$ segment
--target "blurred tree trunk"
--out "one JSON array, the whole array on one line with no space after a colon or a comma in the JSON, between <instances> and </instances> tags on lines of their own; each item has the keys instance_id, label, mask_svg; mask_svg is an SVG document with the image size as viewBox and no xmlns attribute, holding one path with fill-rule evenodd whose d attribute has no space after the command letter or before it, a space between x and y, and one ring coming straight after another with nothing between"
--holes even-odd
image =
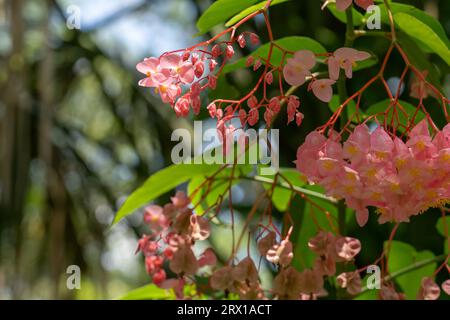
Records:
<instances>
[{"instance_id":1,"label":"blurred tree trunk","mask_svg":"<svg viewBox=\"0 0 450 320\"><path fill-rule=\"evenodd\" d=\"M28 181L30 158L30 138L31 108L25 82L24 38L23 9L23 0L15 0L7 2L6 7L9 20L12 49L7 61L8 81L6 85L4 98L6 107L2 128L2 148L1 171L2 191L0 203L3 221L5 221L5 225L2 229L1 241L12 241L15 259L6 258L15 262L10 264L18 278L10 280L14 283L11 287L13 296L18 297L21 291L20 282L21 230L22 216Z\"/></svg>"}]
</instances>

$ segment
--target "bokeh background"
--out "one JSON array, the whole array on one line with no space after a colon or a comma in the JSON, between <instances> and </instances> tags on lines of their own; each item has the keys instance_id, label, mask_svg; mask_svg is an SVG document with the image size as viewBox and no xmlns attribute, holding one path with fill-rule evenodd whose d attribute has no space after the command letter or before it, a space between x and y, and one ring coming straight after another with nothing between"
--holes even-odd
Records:
<instances>
[{"instance_id":1,"label":"bokeh background","mask_svg":"<svg viewBox=\"0 0 450 320\"><path fill-rule=\"evenodd\" d=\"M141 256L134 254L138 237L146 230L141 224L142 213L138 212L111 228L111 223L116 211L127 195L154 172L170 164L171 132L178 127L191 128L193 117L180 119L150 91L137 86L139 76L134 67L142 58L191 45L207 36L195 37L197 17L213 2L206 0L0 0L0 299L113 299L149 282ZM344 26L326 11L321 12L319 0L292 0L271 8L270 15L276 38L291 35L304 35L318 39L330 52L343 44ZM280 128L281 165L292 166L296 149L307 132L324 123L331 113L326 105L307 97L301 101L306 122L299 128L285 125L286 119L280 116L274 126ZM443 238L436 233L435 227L438 211L412 219L412 223L401 227L396 238L414 245L418 250L429 249L437 255L443 252ZM376 224L373 214L368 226L363 230L350 223L349 233L360 238L365 249L358 263L367 265L378 256L392 226ZM237 96L247 91L253 81L250 73L242 71L223 79L214 95ZM450 2L446 0L401 1L413 4L439 19L449 35L450 31ZM80 266L82 274L81 290L66 290L66 267L74 264ZM243 199L240 210L244 213L257 189L247 184L234 191ZM349 85L349 91L355 90L376 71L376 66L357 74ZM449 67L433 56L448 96L450 91ZM358 45L368 41L373 52L382 54L388 45L386 40L360 39ZM244 27L260 34L263 42L267 40L263 22L256 18ZM363 107L378 101L383 88L376 88L364 98ZM393 83L402 70L401 64L395 65L395 55L388 71ZM79 12L80 29L70 29L66 23ZM227 245L226 234L214 246ZM306 97L304 88L296 94ZM167 195L159 201L164 204L169 199ZM197 118L208 119L205 112ZM245 55L249 51L239 51L237 55ZM221 27L217 27L212 33L220 32ZM434 100L426 101L433 108ZM437 119L441 126L446 119Z\"/></svg>"}]
</instances>

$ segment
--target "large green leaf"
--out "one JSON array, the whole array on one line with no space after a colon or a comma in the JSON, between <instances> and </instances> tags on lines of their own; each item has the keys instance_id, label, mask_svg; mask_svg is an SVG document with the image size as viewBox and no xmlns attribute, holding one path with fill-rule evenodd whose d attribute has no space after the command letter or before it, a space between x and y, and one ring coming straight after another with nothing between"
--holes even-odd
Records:
<instances>
[{"instance_id":1,"label":"large green leaf","mask_svg":"<svg viewBox=\"0 0 450 320\"><path fill-rule=\"evenodd\" d=\"M267 2L268 1L264 0L252 6L247 8L234 16L229 20L226 22L225 26L228 27L233 25L249 15L259 10L264 8ZM271 6L272 6L283 3L288 1L290 0L273 0L270 5Z\"/></svg>"},{"instance_id":2,"label":"large green leaf","mask_svg":"<svg viewBox=\"0 0 450 320\"><path fill-rule=\"evenodd\" d=\"M418 41L424 44L428 47L435 53L439 55L449 66L450 64L450 50L445 42L436 34L432 28L418 19L408 14L404 13L396 13L395 16L395 21L398 26L407 34Z\"/></svg>"},{"instance_id":3,"label":"large green leaf","mask_svg":"<svg viewBox=\"0 0 450 320\"><path fill-rule=\"evenodd\" d=\"M175 165L172 165L156 173L148 178L141 187L136 190L129 196L116 215L113 224L114 224L137 209L141 207L184 182L199 174L210 174L220 169L221 165L193 164L179 164Z\"/></svg>"},{"instance_id":4,"label":"large green leaf","mask_svg":"<svg viewBox=\"0 0 450 320\"><path fill-rule=\"evenodd\" d=\"M394 116L394 109L392 106L387 115L386 123L390 124L393 117L394 117L394 126L397 127L399 123L406 127L408 127L413 116L416 112L417 108L407 102L398 99L398 103L403 107L404 112L401 111L400 107L397 107L398 113L398 121L396 116ZM386 111L392 101L390 99L386 99L375 104L369 107L365 112L366 115L373 115ZM425 118L425 114L420 110L419 110L416 115L414 123L416 124ZM381 122L383 122L385 117L382 115L376 118ZM404 131L404 128L398 127L400 132Z\"/></svg>"},{"instance_id":5,"label":"large green leaf","mask_svg":"<svg viewBox=\"0 0 450 320\"><path fill-rule=\"evenodd\" d=\"M395 3L391 3L390 6L391 10L394 15L394 22L397 13L404 13L415 18L425 24L445 43L447 47L450 47L450 42L448 38L444 29L437 19L429 15L423 11L413 6L405 4ZM381 21L388 25L389 21L386 8L384 4L380 4L381 14ZM371 14L367 13L366 18Z\"/></svg>"},{"instance_id":6,"label":"large green leaf","mask_svg":"<svg viewBox=\"0 0 450 320\"><path fill-rule=\"evenodd\" d=\"M296 196L292 204L290 212L292 218L294 222L294 228L291 240L294 244L294 256L292 264L299 270L312 267L316 254L309 249L308 244L309 240L317 234L318 230L316 223L320 226L321 230L333 231L330 222L337 226L337 222L338 210L336 205L324 200L318 198L314 198L314 202L315 206L297 196ZM320 193L325 194L324 189L318 185L309 185L304 187L308 189L308 190ZM352 217L350 208L345 210L348 218ZM329 215L329 219L327 217L326 211Z\"/></svg>"},{"instance_id":7,"label":"large green leaf","mask_svg":"<svg viewBox=\"0 0 450 320\"><path fill-rule=\"evenodd\" d=\"M150 284L133 290L129 292L120 298L120 300L151 300L174 299L175 295L167 290L160 288L153 284Z\"/></svg>"},{"instance_id":8,"label":"large green leaf","mask_svg":"<svg viewBox=\"0 0 450 320\"><path fill-rule=\"evenodd\" d=\"M357 120L355 113L356 113L356 104L354 100L351 100L346 106L344 112L348 113L346 114L349 120L352 116L353 118L352 122L356 122ZM332 98L328 104L330 109L333 113L337 111L337 110L341 104L338 95L333 95ZM359 111L360 116L364 115L363 114L362 110L359 110Z\"/></svg>"},{"instance_id":9,"label":"large green leaf","mask_svg":"<svg viewBox=\"0 0 450 320\"><path fill-rule=\"evenodd\" d=\"M307 37L295 36L289 36L276 40L275 43L286 50L291 51L306 50L310 50L315 53L324 53L328 51L324 48L321 44L315 40ZM229 64L224 67L223 72L224 73L230 72L245 67L246 59L247 57L239 59L238 61ZM270 43L266 43L254 51L251 55L256 58L261 57L265 58L268 56L270 45ZM270 62L274 65L280 65L282 58L282 54L280 50L274 47L272 54Z\"/></svg>"},{"instance_id":10,"label":"large green leaf","mask_svg":"<svg viewBox=\"0 0 450 320\"><path fill-rule=\"evenodd\" d=\"M224 22L231 17L261 0L217 0L202 14L198 20L196 25L199 31L198 35L204 34L210 30L215 26Z\"/></svg>"},{"instance_id":11,"label":"large green leaf","mask_svg":"<svg viewBox=\"0 0 450 320\"><path fill-rule=\"evenodd\" d=\"M336 9L336 7L335 3L331 3L327 5L327 9L331 12L331 14L335 17L340 21L344 23L347 23L347 19L345 11L341 11ZM363 21L364 16L359 12L356 9L352 8L353 24L355 27L361 25Z\"/></svg>"},{"instance_id":12,"label":"large green leaf","mask_svg":"<svg viewBox=\"0 0 450 320\"><path fill-rule=\"evenodd\" d=\"M196 205L195 210L196 214L202 215L206 209L217 203L219 197L225 197L227 194L229 186L229 180L227 180L232 174L232 168L226 168L216 175L217 180L205 183L206 176L202 174L192 178L188 185L188 194L191 198L193 204ZM243 175L248 175L253 169L252 165L238 165L235 170L234 176ZM234 179L231 184L233 185L237 184L240 180Z\"/></svg>"},{"instance_id":13,"label":"large green leaf","mask_svg":"<svg viewBox=\"0 0 450 320\"><path fill-rule=\"evenodd\" d=\"M392 241L388 259L388 263L389 273L392 275L414 264L433 259L435 257L433 253L429 251L424 251L418 252L411 245L398 241ZM408 299L416 299L416 297L420 287L421 281L424 277L431 277L436 267L436 263L434 262L416 269L410 270L396 277L395 279L402 289ZM388 243L385 243L385 248L387 247Z\"/></svg>"},{"instance_id":14,"label":"large green leaf","mask_svg":"<svg viewBox=\"0 0 450 320\"><path fill-rule=\"evenodd\" d=\"M437 69L429 62L427 57L413 39L405 33L401 32L397 32L397 39L400 45L405 52L408 58L412 65L413 65L421 71L427 70L429 73L427 77L427 81L428 81L442 92L440 81L440 77Z\"/></svg>"}]
</instances>

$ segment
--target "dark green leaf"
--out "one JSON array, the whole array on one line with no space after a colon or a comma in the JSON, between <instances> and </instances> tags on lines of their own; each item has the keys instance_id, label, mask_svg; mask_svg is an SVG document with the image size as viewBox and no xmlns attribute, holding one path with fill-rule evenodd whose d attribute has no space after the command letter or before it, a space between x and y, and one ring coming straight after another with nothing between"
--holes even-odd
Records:
<instances>
[{"instance_id":1,"label":"dark green leaf","mask_svg":"<svg viewBox=\"0 0 450 320\"><path fill-rule=\"evenodd\" d=\"M263 9L267 1L261 1L259 3L247 8L236 15L226 22L225 26L227 27L231 26L238 22L249 15L261 9ZM288 1L290 0L273 0L270 6L272 6L283 3Z\"/></svg>"},{"instance_id":2,"label":"dark green leaf","mask_svg":"<svg viewBox=\"0 0 450 320\"><path fill-rule=\"evenodd\" d=\"M179 164L170 166L156 173L148 178L143 185L133 192L127 199L116 215L113 224L116 223L124 217L132 213L136 210L182 183L183 183L195 176L201 174L210 174L220 169L221 165L193 164Z\"/></svg>"},{"instance_id":3,"label":"dark green leaf","mask_svg":"<svg viewBox=\"0 0 450 320\"><path fill-rule=\"evenodd\" d=\"M260 0L218 0L211 5L199 18L196 25L199 31L198 35L204 34L210 30L215 26L220 24L224 22L228 19L236 14L258 2Z\"/></svg>"}]
</instances>

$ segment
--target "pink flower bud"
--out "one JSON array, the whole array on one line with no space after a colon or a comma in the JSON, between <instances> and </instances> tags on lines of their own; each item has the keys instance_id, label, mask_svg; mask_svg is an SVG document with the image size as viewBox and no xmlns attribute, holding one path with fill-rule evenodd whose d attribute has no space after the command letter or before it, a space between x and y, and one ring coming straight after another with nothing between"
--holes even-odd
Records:
<instances>
[{"instance_id":1,"label":"pink flower bud","mask_svg":"<svg viewBox=\"0 0 450 320\"><path fill-rule=\"evenodd\" d=\"M247 120L249 125L252 126L254 125L258 122L259 118L259 114L258 110L259 109L253 108L249 111L248 115L248 119Z\"/></svg>"},{"instance_id":2,"label":"pink flower bud","mask_svg":"<svg viewBox=\"0 0 450 320\"><path fill-rule=\"evenodd\" d=\"M213 103L211 103L207 108L212 119L213 118L215 117L217 108L215 104Z\"/></svg>"},{"instance_id":3,"label":"pink flower bud","mask_svg":"<svg viewBox=\"0 0 450 320\"><path fill-rule=\"evenodd\" d=\"M247 57L246 62L246 66L249 67L254 63L254 57L250 55L250 56Z\"/></svg>"},{"instance_id":4,"label":"pink flower bud","mask_svg":"<svg viewBox=\"0 0 450 320\"><path fill-rule=\"evenodd\" d=\"M255 65L254 63L253 70L255 71L260 68L262 64L261 60L257 59L259 60L256 60Z\"/></svg>"},{"instance_id":5,"label":"pink flower bud","mask_svg":"<svg viewBox=\"0 0 450 320\"><path fill-rule=\"evenodd\" d=\"M246 125L245 124L246 118L247 118L247 114L245 110L244 109L240 109L238 114L239 116L240 121L242 126Z\"/></svg>"},{"instance_id":6,"label":"pink flower bud","mask_svg":"<svg viewBox=\"0 0 450 320\"><path fill-rule=\"evenodd\" d=\"M257 35L254 33L250 33L250 40L253 45L258 45L259 43L259 39L258 35Z\"/></svg>"},{"instance_id":7,"label":"pink flower bud","mask_svg":"<svg viewBox=\"0 0 450 320\"><path fill-rule=\"evenodd\" d=\"M304 117L303 113L299 112L297 112L296 115L296 122L297 126L300 126Z\"/></svg>"},{"instance_id":8,"label":"pink flower bud","mask_svg":"<svg viewBox=\"0 0 450 320\"><path fill-rule=\"evenodd\" d=\"M243 48L246 46L246 42L244 33L241 33L238 37L237 41L238 41L240 47Z\"/></svg>"},{"instance_id":9,"label":"pink flower bud","mask_svg":"<svg viewBox=\"0 0 450 320\"><path fill-rule=\"evenodd\" d=\"M194 72L196 77L199 78L203 75L204 71L204 63L202 61L198 61L194 66Z\"/></svg>"},{"instance_id":10,"label":"pink flower bud","mask_svg":"<svg viewBox=\"0 0 450 320\"><path fill-rule=\"evenodd\" d=\"M208 85L210 88L214 90L216 88L217 84L217 78L213 75L209 75L208 78Z\"/></svg>"},{"instance_id":11,"label":"pink flower bud","mask_svg":"<svg viewBox=\"0 0 450 320\"><path fill-rule=\"evenodd\" d=\"M258 104L258 99L253 95L247 100L247 104L249 108L255 108Z\"/></svg>"},{"instance_id":12,"label":"pink flower bud","mask_svg":"<svg viewBox=\"0 0 450 320\"><path fill-rule=\"evenodd\" d=\"M227 45L226 52L226 57L229 59L233 57L234 53L234 47L233 49L232 45Z\"/></svg>"},{"instance_id":13,"label":"pink flower bud","mask_svg":"<svg viewBox=\"0 0 450 320\"><path fill-rule=\"evenodd\" d=\"M212 59L210 59L209 63L209 67L210 71L214 70L217 65L217 64L216 60Z\"/></svg>"},{"instance_id":14,"label":"pink flower bud","mask_svg":"<svg viewBox=\"0 0 450 320\"><path fill-rule=\"evenodd\" d=\"M190 51L186 50L186 52L185 50L182 56L182 59L183 61L187 61L189 59L190 55Z\"/></svg>"},{"instance_id":15,"label":"pink flower bud","mask_svg":"<svg viewBox=\"0 0 450 320\"><path fill-rule=\"evenodd\" d=\"M265 77L265 82L269 85L271 85L273 82L273 76L272 72L268 72Z\"/></svg>"},{"instance_id":16,"label":"pink flower bud","mask_svg":"<svg viewBox=\"0 0 450 320\"><path fill-rule=\"evenodd\" d=\"M216 58L221 55L221 51L220 46L216 44L216 45L213 46L212 49L211 53L214 58Z\"/></svg>"},{"instance_id":17,"label":"pink flower bud","mask_svg":"<svg viewBox=\"0 0 450 320\"><path fill-rule=\"evenodd\" d=\"M191 60L192 64L196 64L199 58L199 57L198 53L193 53L191 57Z\"/></svg>"}]
</instances>

